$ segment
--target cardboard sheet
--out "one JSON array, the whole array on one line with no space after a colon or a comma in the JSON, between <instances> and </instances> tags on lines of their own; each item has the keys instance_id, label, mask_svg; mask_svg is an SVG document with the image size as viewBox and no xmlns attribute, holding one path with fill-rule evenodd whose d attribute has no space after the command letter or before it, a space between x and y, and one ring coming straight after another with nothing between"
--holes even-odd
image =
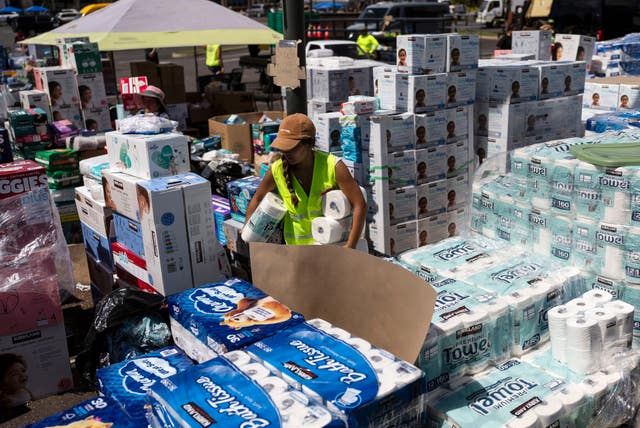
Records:
<instances>
[{"instance_id":1,"label":"cardboard sheet","mask_svg":"<svg viewBox=\"0 0 640 428\"><path fill-rule=\"evenodd\" d=\"M426 336L434 308L436 295L435 290L421 279L404 269L381 259L358 251L336 246L289 246L259 243L250 243L252 275L254 284L309 319L320 317L410 362L415 362Z\"/></svg>"}]
</instances>

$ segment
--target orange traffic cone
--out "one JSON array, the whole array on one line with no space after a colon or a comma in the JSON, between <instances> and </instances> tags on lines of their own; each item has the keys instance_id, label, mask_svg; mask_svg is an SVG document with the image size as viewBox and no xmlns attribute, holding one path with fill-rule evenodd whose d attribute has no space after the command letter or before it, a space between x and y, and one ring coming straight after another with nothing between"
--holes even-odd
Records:
<instances>
[{"instance_id":1,"label":"orange traffic cone","mask_svg":"<svg viewBox=\"0 0 640 428\"><path fill-rule=\"evenodd\" d=\"M327 24L325 27L324 35L324 39L327 40L329 39L329 28Z\"/></svg>"},{"instance_id":2,"label":"orange traffic cone","mask_svg":"<svg viewBox=\"0 0 640 428\"><path fill-rule=\"evenodd\" d=\"M312 25L309 24L307 30L307 37L308 39L312 38L312 33L311 28L312 30Z\"/></svg>"},{"instance_id":3,"label":"orange traffic cone","mask_svg":"<svg viewBox=\"0 0 640 428\"><path fill-rule=\"evenodd\" d=\"M315 26L315 32L314 37L318 39L322 37L321 28L321 27L319 24Z\"/></svg>"}]
</instances>

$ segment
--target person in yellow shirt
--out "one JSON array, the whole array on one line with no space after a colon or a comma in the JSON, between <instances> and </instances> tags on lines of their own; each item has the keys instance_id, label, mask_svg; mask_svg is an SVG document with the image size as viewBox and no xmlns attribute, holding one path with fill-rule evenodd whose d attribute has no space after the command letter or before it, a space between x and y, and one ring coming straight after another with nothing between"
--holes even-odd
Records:
<instances>
[{"instance_id":1,"label":"person in yellow shirt","mask_svg":"<svg viewBox=\"0 0 640 428\"><path fill-rule=\"evenodd\" d=\"M206 45L206 65L213 74L224 74L224 68L222 59L221 54L221 49L220 45Z\"/></svg>"},{"instance_id":2,"label":"person in yellow shirt","mask_svg":"<svg viewBox=\"0 0 640 428\"><path fill-rule=\"evenodd\" d=\"M379 43L375 37L370 34L369 35L365 29L359 36L356 42L362 52L363 52L369 56L374 56L379 46Z\"/></svg>"}]
</instances>

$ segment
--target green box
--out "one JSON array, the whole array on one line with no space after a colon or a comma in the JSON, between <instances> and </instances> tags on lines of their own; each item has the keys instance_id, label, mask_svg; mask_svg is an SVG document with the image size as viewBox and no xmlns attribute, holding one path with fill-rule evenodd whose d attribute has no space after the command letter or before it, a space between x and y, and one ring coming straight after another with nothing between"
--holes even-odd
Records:
<instances>
[{"instance_id":1,"label":"green box","mask_svg":"<svg viewBox=\"0 0 640 428\"><path fill-rule=\"evenodd\" d=\"M97 73L101 73L103 69L99 49L97 43L71 43L69 44L64 44L62 49L63 55L63 60L65 65L74 69L77 74Z\"/></svg>"}]
</instances>

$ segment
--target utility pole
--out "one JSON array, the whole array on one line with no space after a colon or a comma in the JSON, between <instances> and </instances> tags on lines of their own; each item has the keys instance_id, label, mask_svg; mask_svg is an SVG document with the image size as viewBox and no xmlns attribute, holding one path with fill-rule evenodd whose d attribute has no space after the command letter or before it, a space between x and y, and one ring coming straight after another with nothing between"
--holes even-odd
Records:
<instances>
[{"instance_id":1,"label":"utility pole","mask_svg":"<svg viewBox=\"0 0 640 428\"><path fill-rule=\"evenodd\" d=\"M305 67L306 63L305 52L305 46L306 44L304 26L304 0L284 0L283 5L284 40L299 40L302 42L298 44L298 53L299 63L301 67ZM307 113L306 92L306 79L301 79L299 88L293 89L287 89L286 96L287 114L302 113Z\"/></svg>"}]
</instances>

